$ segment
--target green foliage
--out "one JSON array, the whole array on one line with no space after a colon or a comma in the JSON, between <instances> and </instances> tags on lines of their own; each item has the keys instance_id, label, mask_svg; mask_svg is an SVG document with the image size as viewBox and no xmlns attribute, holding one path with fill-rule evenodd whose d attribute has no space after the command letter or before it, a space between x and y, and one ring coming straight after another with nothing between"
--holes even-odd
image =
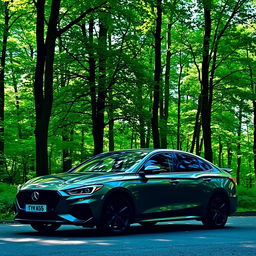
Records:
<instances>
[{"instance_id":1,"label":"green foliage","mask_svg":"<svg viewBox=\"0 0 256 256\"><path fill-rule=\"evenodd\" d=\"M13 185L11 185L4 183L1 182L0 185L0 220L12 220L13 218L13 211L14 213L13 203L14 203L17 190L17 187Z\"/></svg>"},{"instance_id":2,"label":"green foliage","mask_svg":"<svg viewBox=\"0 0 256 256\"><path fill-rule=\"evenodd\" d=\"M153 87L154 51L153 47L156 15L155 0L114 0L108 2L102 10L93 12L59 37L56 42L54 69L54 97L48 137L48 161L51 173L63 171L64 154L75 165L92 155L94 150L92 128L92 105L89 57L92 56L95 63L95 92L97 96L102 89L106 95L104 110L104 151L108 151L110 138L110 123L114 120L114 149L140 147L144 131L146 147L152 147L151 119ZM247 1L236 13L220 41L218 45L216 68L213 81L214 86L211 125L214 163L233 168L236 175L238 159L241 158L241 185L249 187L255 183L254 157L253 150L253 100L255 101L256 62L255 47L255 13L255 1ZM18 0L10 2L11 27L9 28L5 74L5 167L0 172L0 180L10 183L21 183L35 175L35 113L33 87L36 58L36 16L33 1ZM162 63L161 102L165 101L163 89L165 84L166 58L167 53L171 54L170 66L169 103L167 126L167 134L168 148L176 148L179 134L181 150L190 151L193 136L201 86L201 70L204 21L202 1L172 0L163 2L162 47ZM61 1L60 17L58 28L62 28L76 18L84 11L106 1L99 0L87 1ZM219 32L224 28L237 1L212 1L212 38L209 48L214 49L214 32ZM103 19L107 28L107 44L102 48L99 39L99 18ZM102 57L106 59L104 89L99 87L99 62ZM2 41L4 21L3 0L0 3L0 50L2 50ZM50 14L51 1L46 1L45 20L45 30ZM180 100L181 126L177 135L178 109L178 100ZM242 108L242 133L238 136L239 124L239 108ZM94 23L92 43L89 37L89 23L91 19ZM200 153L203 157L202 128L199 135ZM179 78L181 89L180 99L178 99L178 84ZM170 32L171 44L167 48L168 34ZM164 120L159 120L161 128ZM237 146L241 144L240 153Z\"/></svg>"},{"instance_id":3,"label":"green foliage","mask_svg":"<svg viewBox=\"0 0 256 256\"><path fill-rule=\"evenodd\" d=\"M252 188L242 187L244 186L239 186L237 187L238 201L238 211L256 211L256 187Z\"/></svg>"}]
</instances>

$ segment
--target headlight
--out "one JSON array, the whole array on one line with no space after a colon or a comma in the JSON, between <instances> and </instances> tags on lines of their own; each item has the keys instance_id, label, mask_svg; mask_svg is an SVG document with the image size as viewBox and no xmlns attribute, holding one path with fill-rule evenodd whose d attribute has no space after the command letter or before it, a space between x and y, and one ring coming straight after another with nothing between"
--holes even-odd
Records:
<instances>
[{"instance_id":1,"label":"headlight","mask_svg":"<svg viewBox=\"0 0 256 256\"><path fill-rule=\"evenodd\" d=\"M70 195L89 195L94 193L99 190L104 186L102 185L93 185L91 186L86 186L73 189L66 190L66 192Z\"/></svg>"}]
</instances>

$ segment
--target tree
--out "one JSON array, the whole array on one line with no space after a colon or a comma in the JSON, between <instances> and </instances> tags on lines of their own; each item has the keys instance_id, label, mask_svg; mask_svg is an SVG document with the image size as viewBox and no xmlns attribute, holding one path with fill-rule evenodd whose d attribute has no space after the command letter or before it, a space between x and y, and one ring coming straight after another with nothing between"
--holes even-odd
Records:
<instances>
[{"instance_id":1,"label":"tree","mask_svg":"<svg viewBox=\"0 0 256 256\"><path fill-rule=\"evenodd\" d=\"M97 6L86 10L80 15L74 19L61 29L57 29L59 20L60 8L61 0L52 0L51 9L46 31L45 30L45 22L46 18L45 9L45 0L39 0L35 3L37 14L36 30L37 50L37 58L35 75L34 86L36 121L35 133L36 145L36 171L38 176L48 174L48 133L53 101L53 76L54 68L53 70L55 51L56 39L73 26L81 21L88 14L102 7L106 2L102 2Z\"/></svg>"},{"instance_id":2,"label":"tree","mask_svg":"<svg viewBox=\"0 0 256 256\"><path fill-rule=\"evenodd\" d=\"M6 61L7 43L8 35L10 27L9 26L10 17L9 14L9 2L6 2L2 3L1 1L0 5L1 4L4 6L0 6L4 9L4 22L2 39L1 46L2 46L1 51L0 72L0 172L3 171L4 165L4 108L5 100L4 102L5 94L5 69Z\"/></svg>"},{"instance_id":3,"label":"tree","mask_svg":"<svg viewBox=\"0 0 256 256\"><path fill-rule=\"evenodd\" d=\"M162 0L157 0L156 5L156 26L154 35L155 41L155 46L154 44L155 52L155 58L154 79L154 86L152 114L152 132L154 148L160 148L159 127L158 120L159 102L160 98L161 82L161 74L162 70L161 65L161 45L162 37L161 39L162 18Z\"/></svg>"}]
</instances>

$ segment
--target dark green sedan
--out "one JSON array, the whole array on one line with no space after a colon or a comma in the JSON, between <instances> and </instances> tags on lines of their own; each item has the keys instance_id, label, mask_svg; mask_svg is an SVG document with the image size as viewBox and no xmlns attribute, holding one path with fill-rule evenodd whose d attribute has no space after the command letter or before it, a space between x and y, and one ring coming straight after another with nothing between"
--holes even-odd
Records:
<instances>
[{"instance_id":1,"label":"dark green sedan","mask_svg":"<svg viewBox=\"0 0 256 256\"><path fill-rule=\"evenodd\" d=\"M103 153L93 157L65 173L34 178L23 185L18 192L16 200L16 213L15 220L21 223L30 224L36 230L40 232L54 231L62 225L69 224L91 227L95 226L102 231L114 234L120 234L126 232L132 223L139 223L144 226L150 226L162 221L192 219L201 220L205 226L213 228L222 228L226 223L229 215L235 212L237 202L235 181L226 169L219 168L202 158L186 152L174 150L165 150L139 149L137 150L128 150Z\"/></svg>"}]
</instances>

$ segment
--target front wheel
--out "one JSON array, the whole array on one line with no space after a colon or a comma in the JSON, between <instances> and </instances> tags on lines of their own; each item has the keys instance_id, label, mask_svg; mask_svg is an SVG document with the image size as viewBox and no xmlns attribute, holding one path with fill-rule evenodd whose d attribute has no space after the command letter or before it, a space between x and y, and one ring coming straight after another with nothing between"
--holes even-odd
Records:
<instances>
[{"instance_id":1,"label":"front wheel","mask_svg":"<svg viewBox=\"0 0 256 256\"><path fill-rule=\"evenodd\" d=\"M38 223L34 224L31 224L31 227L37 231L41 233L47 233L52 232L57 230L61 225L56 223Z\"/></svg>"},{"instance_id":2,"label":"front wheel","mask_svg":"<svg viewBox=\"0 0 256 256\"><path fill-rule=\"evenodd\" d=\"M114 196L116 197L112 197L106 201L105 205L102 212L102 217L101 224L97 227L102 231L112 234L123 234L129 229L132 217L132 209L131 204L128 198L120 196Z\"/></svg>"},{"instance_id":3,"label":"front wheel","mask_svg":"<svg viewBox=\"0 0 256 256\"><path fill-rule=\"evenodd\" d=\"M219 195L218 196L214 196L210 201L207 211L206 215L202 220L203 224L207 227L212 228L223 228L225 225L227 221L228 217L228 201L223 196Z\"/></svg>"}]
</instances>

